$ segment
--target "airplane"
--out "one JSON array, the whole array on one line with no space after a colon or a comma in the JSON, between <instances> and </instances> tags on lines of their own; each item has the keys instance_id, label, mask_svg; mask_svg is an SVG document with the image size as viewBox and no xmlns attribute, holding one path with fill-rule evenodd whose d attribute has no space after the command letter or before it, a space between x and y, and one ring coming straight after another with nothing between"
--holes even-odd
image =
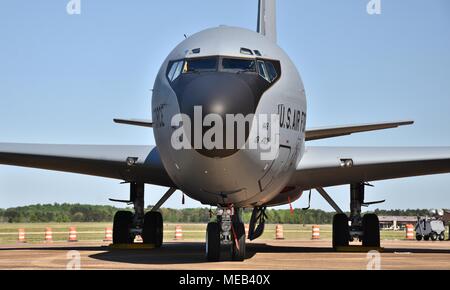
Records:
<instances>
[{"instance_id":1,"label":"airplane","mask_svg":"<svg viewBox=\"0 0 450 290\"><path fill-rule=\"evenodd\" d=\"M394 128L413 124L413 121L403 121L306 129L307 117L307 103L305 89L299 72L289 57L277 44L276 16L276 0L259 0L257 31L237 27L221 26L204 30L184 39L168 56L162 65L154 83L152 99L152 120L130 119L114 119L115 123L152 128L157 146L122 146L28 144L0 143L0 164L74 173L116 179L130 184L129 200L112 200L133 204L134 211L120 211L115 214L113 224L113 244L132 244L136 235L142 236L143 243L161 247L163 243L163 218L159 209L177 189L203 204L215 207L215 219L206 226L205 256L208 261L220 261L223 248L230 251L232 260L243 261L246 257L246 238L242 216L243 209L253 209L248 236L251 241L262 235L266 220L265 210L269 207L289 204L300 198L303 192L316 189L337 212L333 219L332 243L334 248L348 246L351 241L358 240L366 247L380 247L380 231L378 217L373 214L362 214L361 207L378 203L365 201L365 187L375 181L450 172L450 147L417 148L413 147L378 148L370 147L316 147L306 145L310 141L350 135L355 133ZM340 185L350 185L350 215L346 214L324 189ZM145 183L170 188L150 211L144 211L144 187ZM231 116L249 121L240 134L244 142L236 142L236 124L219 120ZM254 122L261 116L267 116L262 122ZM207 136L216 146L206 144ZM275 148L275 154L263 154ZM189 132L201 138L193 138Z\"/></svg>"}]
</instances>

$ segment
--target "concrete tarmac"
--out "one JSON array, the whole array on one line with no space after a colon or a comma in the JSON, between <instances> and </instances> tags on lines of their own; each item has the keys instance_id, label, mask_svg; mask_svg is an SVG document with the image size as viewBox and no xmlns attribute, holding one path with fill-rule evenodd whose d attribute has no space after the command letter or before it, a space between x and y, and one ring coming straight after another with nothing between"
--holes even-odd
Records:
<instances>
[{"instance_id":1,"label":"concrete tarmac","mask_svg":"<svg viewBox=\"0 0 450 290\"><path fill-rule=\"evenodd\" d=\"M134 250L121 250L111 249L104 243L58 243L38 245L34 244L30 245L24 244L16 245L0 246L0 269L65 269L69 266L78 266L76 256L80 256L79 265L81 269L158 269L197 270L283 270L320 269L343 270L348 269L365 270L369 265L379 264L381 269L392 270L442 269L450 270L450 242L385 241L381 242L384 250L379 257L374 257L364 253L335 252L331 247L331 241L327 240L313 241L295 241L289 240L279 241L270 240L247 243L247 260L243 262L230 262L228 251L223 253L223 262L209 263L204 260L204 243L200 241L196 242L168 242L160 249Z\"/></svg>"}]
</instances>

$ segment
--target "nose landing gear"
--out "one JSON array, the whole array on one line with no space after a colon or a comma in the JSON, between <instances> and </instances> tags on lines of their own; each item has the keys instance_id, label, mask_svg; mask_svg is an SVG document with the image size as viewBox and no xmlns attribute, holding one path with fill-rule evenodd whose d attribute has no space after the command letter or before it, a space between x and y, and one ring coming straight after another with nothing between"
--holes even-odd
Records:
<instances>
[{"instance_id":1,"label":"nose landing gear","mask_svg":"<svg viewBox=\"0 0 450 290\"><path fill-rule=\"evenodd\" d=\"M245 227L241 219L241 211L236 209L233 207L217 207L217 222L210 222L207 227L206 240L206 259L211 262L216 262L220 260L222 246L225 247L229 247L232 261L242 261L245 259L246 251L246 244Z\"/></svg>"}]
</instances>

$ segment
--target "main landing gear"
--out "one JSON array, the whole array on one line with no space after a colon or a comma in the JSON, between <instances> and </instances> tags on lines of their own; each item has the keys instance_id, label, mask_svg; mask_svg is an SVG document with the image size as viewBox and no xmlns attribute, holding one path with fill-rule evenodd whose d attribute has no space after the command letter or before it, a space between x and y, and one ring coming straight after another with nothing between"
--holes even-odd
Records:
<instances>
[{"instance_id":1,"label":"main landing gear","mask_svg":"<svg viewBox=\"0 0 450 290\"><path fill-rule=\"evenodd\" d=\"M222 247L229 247L232 261L244 261L246 253L246 242L245 227L240 216L242 216L241 211L232 207L217 207L217 222L210 222L207 227L206 238L206 259L211 262L216 262L220 260Z\"/></svg>"},{"instance_id":2,"label":"main landing gear","mask_svg":"<svg viewBox=\"0 0 450 290\"><path fill-rule=\"evenodd\" d=\"M161 213L157 211L165 200L176 191L174 189L170 189L150 212L144 213L144 183L130 183L130 201L116 200L111 200L113 201L133 204L134 208L134 213L127 211L120 211L115 214L113 225L113 244L133 244L136 236L141 236L144 244L152 245L157 248L161 247L163 242L163 219Z\"/></svg>"},{"instance_id":3,"label":"main landing gear","mask_svg":"<svg viewBox=\"0 0 450 290\"><path fill-rule=\"evenodd\" d=\"M380 247L380 230L378 217L374 214L369 214L361 215L361 207L384 202L385 201L380 201L368 203L364 203L365 187L368 184L360 182L362 183L351 184L350 189L350 194L351 198L350 205L350 216L348 217L334 202L322 188L317 189L322 196L335 208L338 213L333 217L333 233L332 238L333 248L336 248L348 246L351 241L357 240L361 241L363 247L367 247L376 248Z\"/></svg>"}]
</instances>

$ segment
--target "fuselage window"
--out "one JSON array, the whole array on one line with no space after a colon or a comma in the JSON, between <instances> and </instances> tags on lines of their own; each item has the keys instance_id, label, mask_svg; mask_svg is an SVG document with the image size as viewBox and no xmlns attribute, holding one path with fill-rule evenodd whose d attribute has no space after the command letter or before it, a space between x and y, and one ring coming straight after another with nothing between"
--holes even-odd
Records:
<instances>
[{"instance_id":1,"label":"fuselage window","mask_svg":"<svg viewBox=\"0 0 450 290\"><path fill-rule=\"evenodd\" d=\"M224 58L222 61L222 69L226 71L241 72L256 72L256 65L255 60L247 59L240 59Z\"/></svg>"},{"instance_id":2,"label":"fuselage window","mask_svg":"<svg viewBox=\"0 0 450 290\"><path fill-rule=\"evenodd\" d=\"M272 83L278 76L277 72L275 68L275 67L272 62L267 62L267 61L265 62L269 78Z\"/></svg>"},{"instance_id":3,"label":"fuselage window","mask_svg":"<svg viewBox=\"0 0 450 290\"><path fill-rule=\"evenodd\" d=\"M258 61L258 65L259 75L263 78L270 82L270 79L269 79L266 67L264 61Z\"/></svg>"},{"instance_id":4,"label":"fuselage window","mask_svg":"<svg viewBox=\"0 0 450 290\"><path fill-rule=\"evenodd\" d=\"M188 73L209 72L213 72L217 70L218 58L216 57L211 57L213 58L209 58L187 59L186 61L183 69L183 73Z\"/></svg>"}]
</instances>

